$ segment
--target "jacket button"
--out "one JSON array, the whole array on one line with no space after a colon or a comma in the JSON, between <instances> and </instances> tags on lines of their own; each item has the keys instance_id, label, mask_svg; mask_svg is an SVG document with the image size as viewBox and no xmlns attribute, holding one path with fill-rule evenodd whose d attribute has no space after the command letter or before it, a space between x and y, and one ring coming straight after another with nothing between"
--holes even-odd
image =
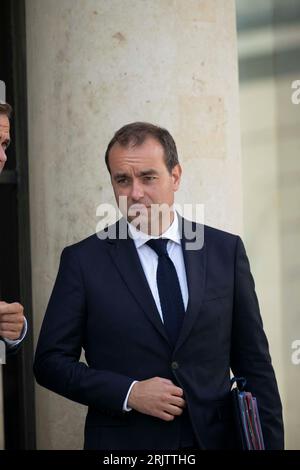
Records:
<instances>
[{"instance_id":1,"label":"jacket button","mask_svg":"<svg viewBox=\"0 0 300 470\"><path fill-rule=\"evenodd\" d=\"M179 367L179 366L178 362L174 361L173 361L171 365L171 366L173 370L177 370Z\"/></svg>"}]
</instances>

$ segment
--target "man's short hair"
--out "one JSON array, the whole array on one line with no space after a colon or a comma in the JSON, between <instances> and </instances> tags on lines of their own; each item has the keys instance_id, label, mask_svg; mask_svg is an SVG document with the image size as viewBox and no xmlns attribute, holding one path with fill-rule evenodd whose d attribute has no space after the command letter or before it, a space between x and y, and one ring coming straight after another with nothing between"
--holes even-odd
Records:
<instances>
[{"instance_id":1,"label":"man's short hair","mask_svg":"<svg viewBox=\"0 0 300 470\"><path fill-rule=\"evenodd\" d=\"M11 117L12 111L12 107L7 103L0 103L0 115L5 115L9 118Z\"/></svg>"},{"instance_id":2,"label":"man's short hair","mask_svg":"<svg viewBox=\"0 0 300 470\"><path fill-rule=\"evenodd\" d=\"M164 150L164 157L166 166L170 174L175 166L179 163L176 145L174 140L170 133L165 129L147 122L134 122L124 126L117 131L109 143L105 155L105 162L108 170L110 173L109 160L109 153L112 146L116 143L123 147L127 147L131 146L133 147L142 145L146 138L151 137L157 140L162 146Z\"/></svg>"}]
</instances>

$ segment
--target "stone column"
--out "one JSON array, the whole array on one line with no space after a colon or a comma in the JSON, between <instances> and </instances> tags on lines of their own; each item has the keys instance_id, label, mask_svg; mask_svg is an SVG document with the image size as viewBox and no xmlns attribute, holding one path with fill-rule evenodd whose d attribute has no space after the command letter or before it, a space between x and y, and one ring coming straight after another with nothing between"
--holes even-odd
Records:
<instances>
[{"instance_id":1,"label":"stone column","mask_svg":"<svg viewBox=\"0 0 300 470\"><path fill-rule=\"evenodd\" d=\"M177 143L183 170L182 188L177 198L178 202L204 203L207 223L239 234L242 227L242 208L235 9L234 0L77 0L26 0L29 122L29 146L33 297L36 339L39 332L41 323L57 271L60 253L65 245L73 243L94 232L97 223L96 208L99 203L113 203L113 195L104 162L105 148L115 130L126 123L138 120L149 121L166 127L173 135ZM37 425L38 445L40 449L76 449L82 446L83 425L86 409L37 386Z\"/></svg>"}]
</instances>

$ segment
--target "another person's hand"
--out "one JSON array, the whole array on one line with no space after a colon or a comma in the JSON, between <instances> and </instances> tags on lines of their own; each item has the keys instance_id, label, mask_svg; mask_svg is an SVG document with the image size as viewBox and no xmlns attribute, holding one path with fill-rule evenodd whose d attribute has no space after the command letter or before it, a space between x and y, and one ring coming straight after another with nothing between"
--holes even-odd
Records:
<instances>
[{"instance_id":1,"label":"another person's hand","mask_svg":"<svg viewBox=\"0 0 300 470\"><path fill-rule=\"evenodd\" d=\"M156 377L150 379L138 382L134 384L129 395L128 402L129 407L138 411L161 419L165 421L172 421L177 416L181 415L186 404L183 398L183 390L175 385L174 385L172 381L161 377Z\"/></svg>"},{"instance_id":2,"label":"another person's hand","mask_svg":"<svg viewBox=\"0 0 300 470\"><path fill-rule=\"evenodd\" d=\"M20 338L23 328L25 319L24 318L24 309L22 305L18 303L8 303L0 300L0 337L11 340L17 340Z\"/></svg>"}]
</instances>

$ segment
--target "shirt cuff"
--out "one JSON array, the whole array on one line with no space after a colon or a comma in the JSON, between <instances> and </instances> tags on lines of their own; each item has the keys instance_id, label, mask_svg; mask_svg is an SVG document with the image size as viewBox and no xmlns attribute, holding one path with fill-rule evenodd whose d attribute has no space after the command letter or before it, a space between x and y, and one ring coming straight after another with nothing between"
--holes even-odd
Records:
<instances>
[{"instance_id":1,"label":"shirt cuff","mask_svg":"<svg viewBox=\"0 0 300 470\"><path fill-rule=\"evenodd\" d=\"M5 338L3 338L7 346L7 347L12 348L16 346L23 340L26 335L27 331L27 321L25 317L24 320L24 324L22 332L20 338L17 340L12 340Z\"/></svg>"},{"instance_id":2,"label":"shirt cuff","mask_svg":"<svg viewBox=\"0 0 300 470\"><path fill-rule=\"evenodd\" d=\"M139 381L133 381L129 389L123 404L123 411L128 412L132 410L132 408L128 407L128 399L132 388L134 384L138 382Z\"/></svg>"}]
</instances>

